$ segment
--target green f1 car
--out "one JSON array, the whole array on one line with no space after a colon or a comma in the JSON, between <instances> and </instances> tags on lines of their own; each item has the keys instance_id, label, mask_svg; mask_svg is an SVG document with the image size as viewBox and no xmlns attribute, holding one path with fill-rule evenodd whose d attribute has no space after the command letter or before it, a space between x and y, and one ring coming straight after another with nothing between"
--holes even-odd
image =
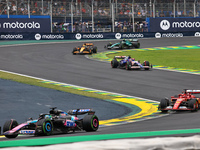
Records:
<instances>
[{"instance_id":1,"label":"green f1 car","mask_svg":"<svg viewBox=\"0 0 200 150\"><path fill-rule=\"evenodd\" d=\"M138 39L125 39L117 43L112 44L111 42L104 46L106 47L103 48L108 49L120 49L135 48L140 48L140 43Z\"/></svg>"}]
</instances>

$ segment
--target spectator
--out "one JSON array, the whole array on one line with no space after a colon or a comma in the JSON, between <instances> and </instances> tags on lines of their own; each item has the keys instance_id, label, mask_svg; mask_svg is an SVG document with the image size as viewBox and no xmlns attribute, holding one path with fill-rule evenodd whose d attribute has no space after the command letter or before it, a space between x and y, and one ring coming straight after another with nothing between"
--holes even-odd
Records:
<instances>
[{"instance_id":1,"label":"spectator","mask_svg":"<svg viewBox=\"0 0 200 150\"><path fill-rule=\"evenodd\" d=\"M165 14L163 10L161 10L160 15L160 17L165 17Z\"/></svg>"}]
</instances>

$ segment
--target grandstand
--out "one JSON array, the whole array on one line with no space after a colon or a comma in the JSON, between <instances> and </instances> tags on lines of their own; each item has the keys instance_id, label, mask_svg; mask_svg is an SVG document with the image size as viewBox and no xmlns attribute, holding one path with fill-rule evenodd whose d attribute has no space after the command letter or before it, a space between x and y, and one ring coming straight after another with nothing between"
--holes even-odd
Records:
<instances>
[{"instance_id":1,"label":"grandstand","mask_svg":"<svg viewBox=\"0 0 200 150\"><path fill-rule=\"evenodd\" d=\"M133 31L138 32L148 32L147 27L146 18L151 17L199 17L200 7L200 0L37 0L0 0L0 18L9 18L17 15L18 17L25 16L31 17L32 16L44 16L46 15L51 16L52 24L52 32L60 33L73 32L129 32Z\"/></svg>"}]
</instances>

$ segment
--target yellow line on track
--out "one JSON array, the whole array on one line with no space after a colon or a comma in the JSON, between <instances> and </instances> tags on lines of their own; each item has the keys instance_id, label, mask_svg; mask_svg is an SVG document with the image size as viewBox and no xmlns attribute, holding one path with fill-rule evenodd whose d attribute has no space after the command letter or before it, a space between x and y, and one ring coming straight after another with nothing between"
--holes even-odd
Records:
<instances>
[{"instance_id":1,"label":"yellow line on track","mask_svg":"<svg viewBox=\"0 0 200 150\"><path fill-rule=\"evenodd\" d=\"M158 110L157 105L153 105L152 103L147 103L147 101L138 101L137 99L133 98L116 98L112 100L114 100L120 102L131 104L139 107L140 109L141 107L141 111L138 113L133 115L120 118L118 118L107 120L100 121L100 125L108 125L114 123L121 122L125 121L123 122L134 122L130 120L141 118L152 114L157 112ZM157 104L156 102L155 104Z\"/></svg>"}]
</instances>

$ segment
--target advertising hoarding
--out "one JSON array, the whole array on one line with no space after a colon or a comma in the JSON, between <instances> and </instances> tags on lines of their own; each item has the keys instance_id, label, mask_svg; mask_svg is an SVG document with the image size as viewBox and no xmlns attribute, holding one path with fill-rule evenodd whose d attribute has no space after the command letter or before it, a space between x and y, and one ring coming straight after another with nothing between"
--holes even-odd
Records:
<instances>
[{"instance_id":1,"label":"advertising hoarding","mask_svg":"<svg viewBox=\"0 0 200 150\"><path fill-rule=\"evenodd\" d=\"M148 19L149 23L149 28L150 32L181 32L196 31L200 31L200 18L166 18L162 17L164 18L150 18Z\"/></svg>"},{"instance_id":2,"label":"advertising hoarding","mask_svg":"<svg viewBox=\"0 0 200 150\"><path fill-rule=\"evenodd\" d=\"M34 32L47 33L51 32L50 19L48 18L0 18L0 32L14 33L21 32Z\"/></svg>"}]
</instances>

